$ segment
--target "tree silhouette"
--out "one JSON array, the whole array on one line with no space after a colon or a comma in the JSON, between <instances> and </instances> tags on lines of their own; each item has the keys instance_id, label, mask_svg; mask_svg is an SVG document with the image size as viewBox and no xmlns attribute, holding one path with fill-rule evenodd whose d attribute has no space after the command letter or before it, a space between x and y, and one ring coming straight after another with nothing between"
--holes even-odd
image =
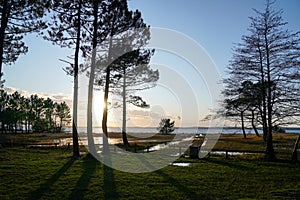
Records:
<instances>
[{"instance_id":1,"label":"tree silhouette","mask_svg":"<svg viewBox=\"0 0 300 200\"><path fill-rule=\"evenodd\" d=\"M254 129L256 135L259 136L259 134L256 127L255 122L257 120L256 116L259 108L261 104L260 94L260 90L261 88L259 83L255 84L254 84L250 81L244 81L239 88L237 88L235 95L229 94L231 93L226 93L230 91L226 90L224 95L228 97L224 99L224 106L226 110L225 112L220 112L222 113L226 113L226 116L232 117L236 117L239 116L241 120L243 135L245 139L246 137L245 126L245 118L250 119L251 121L252 128Z\"/></svg>"},{"instance_id":2,"label":"tree silhouette","mask_svg":"<svg viewBox=\"0 0 300 200\"><path fill-rule=\"evenodd\" d=\"M77 0L65 1L55 0L51 7L53 13L51 17L52 21L48 23L49 29L48 27L47 33L44 37L44 39L52 41L53 43L62 47L74 48L74 56L72 62L64 61L71 65L63 70L69 75L73 76L74 81L73 94L73 120L72 124L73 146L73 157L79 157L79 150L78 137L77 124L78 90L79 59L80 49L82 50L82 54L85 55L87 51L87 46L82 43L87 41L87 33L85 25L88 21L87 9L89 5L87 1L83 0Z\"/></svg>"},{"instance_id":3,"label":"tree silhouette","mask_svg":"<svg viewBox=\"0 0 300 200\"><path fill-rule=\"evenodd\" d=\"M263 132L266 143L266 159L275 159L273 144L272 128L274 125L287 124L295 124L299 115L299 88L300 82L299 75L300 41L299 32L293 33L283 27L287 24L282 19L282 10L276 12L272 8L272 4L268 0L265 10L262 12L254 10L257 15L256 17L250 17L251 23L249 29L249 35L242 36L242 43L236 44L233 56L230 63L229 72L230 77L225 80L227 93L233 97L237 95L237 90L242 82L248 80L260 85L260 98L261 102L259 108L259 112L263 128Z\"/></svg>"},{"instance_id":4,"label":"tree silhouette","mask_svg":"<svg viewBox=\"0 0 300 200\"><path fill-rule=\"evenodd\" d=\"M104 5L105 5L105 3L101 4L100 5L98 0L93 0L92 3L92 27L89 29L92 30L91 37L92 38L91 43L92 49L91 54L91 62L89 76L88 95L87 116L87 134L89 151L92 151L92 153L96 153L96 149L95 148L92 130L92 122L93 124L92 117L92 108L93 92L94 76L95 72L96 54L96 49L98 44L99 34L98 36L99 28L99 23L101 23L101 17L100 20L98 15L99 9L99 5L100 7ZM104 137L103 140L103 146L108 146L107 141Z\"/></svg>"},{"instance_id":5,"label":"tree silhouette","mask_svg":"<svg viewBox=\"0 0 300 200\"><path fill-rule=\"evenodd\" d=\"M49 98L45 99L38 97L38 95L32 95L27 98L23 96L17 91L9 95L5 90L0 90L0 117L1 129L3 133L8 131L16 133L18 130L23 131L29 132L31 128L33 132L54 131L61 131L61 127L68 124L70 120L70 109L65 102L58 103ZM61 121L58 125L55 117L58 116Z\"/></svg>"},{"instance_id":6,"label":"tree silhouette","mask_svg":"<svg viewBox=\"0 0 300 200\"><path fill-rule=\"evenodd\" d=\"M144 33L144 38L149 36L149 34L145 33L148 28L144 23L141 17L141 13L138 11L133 12L128 10L127 0L109 0L105 3L101 4L103 6L102 25L99 29L102 34L102 38L107 39L108 43L101 46L103 54L100 60L105 60L106 65L101 65L100 70L105 70L104 97L104 105L109 105L108 104L108 98L110 85L111 75L111 71L113 70L112 63L116 59L123 54L127 52L132 51L132 49L128 49L128 47L133 47L127 44L135 42L135 48L137 49L145 44L145 40L139 40L135 41L136 35L143 35ZM108 132L107 128L108 110L107 106L105 106L103 110L102 125L102 129L105 136L103 140L104 154L108 149L108 143L107 136ZM93 89L92 84L93 86L95 82L94 77L95 64L94 66L92 62L92 67L90 72L89 93L92 93ZM127 41L124 43L117 40L124 36L125 31L127 33L131 33L130 37L127 37ZM91 107L88 106L88 123L91 123ZM144 28L144 30L138 31L133 30L139 28ZM89 94L89 104L91 104L91 99ZM88 127L91 127L91 124L88 124Z\"/></svg>"},{"instance_id":7,"label":"tree silhouette","mask_svg":"<svg viewBox=\"0 0 300 200\"><path fill-rule=\"evenodd\" d=\"M174 127L175 121L171 121L171 120L167 118L163 118L163 120L162 118L159 124L159 127L157 128L161 134L168 134L172 133L175 129Z\"/></svg>"},{"instance_id":8,"label":"tree silhouette","mask_svg":"<svg viewBox=\"0 0 300 200\"><path fill-rule=\"evenodd\" d=\"M1 0L0 5L1 20L0 35L0 83L2 80L2 68L3 64L10 64L15 62L18 58L20 54L24 54L28 52L28 48L25 44L23 40L24 35L34 32L38 32L42 29L47 27L42 20L43 15L44 16L46 11L49 7L51 1L33 0L20 0L16 1L10 0Z\"/></svg>"},{"instance_id":9,"label":"tree silhouette","mask_svg":"<svg viewBox=\"0 0 300 200\"><path fill-rule=\"evenodd\" d=\"M70 113L70 109L68 105L64 102L60 102L62 103L57 103L55 107L55 115L58 116L59 120L59 126L58 124L59 130L60 132L62 128L65 125L69 124L71 117Z\"/></svg>"},{"instance_id":10,"label":"tree silhouette","mask_svg":"<svg viewBox=\"0 0 300 200\"><path fill-rule=\"evenodd\" d=\"M149 89L155 86L156 81L159 79L159 74L158 70L154 70L150 68L149 63L154 50L146 50L138 49L127 53L121 56L117 59L111 64L111 68L110 91L115 94L121 97L121 105L123 114L122 117L122 136L123 142L125 146L129 146L127 138L126 130L127 114L127 104L131 104L138 107L143 108L148 108L149 106L140 96L136 96L135 93L138 91ZM103 86L103 81L102 81L106 74L102 73L97 75L97 80L98 85Z\"/></svg>"}]
</instances>

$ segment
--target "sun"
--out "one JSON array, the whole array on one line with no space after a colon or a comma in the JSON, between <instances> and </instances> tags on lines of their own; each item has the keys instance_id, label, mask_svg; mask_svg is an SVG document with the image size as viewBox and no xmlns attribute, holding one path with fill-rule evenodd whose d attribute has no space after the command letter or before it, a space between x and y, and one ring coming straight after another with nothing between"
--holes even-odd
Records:
<instances>
[{"instance_id":1,"label":"sun","mask_svg":"<svg viewBox=\"0 0 300 200\"><path fill-rule=\"evenodd\" d=\"M96 126L101 125L103 111L104 107L103 92L99 91L94 91L93 98L93 106L92 104L93 110L93 118L97 124L98 125Z\"/></svg>"}]
</instances>

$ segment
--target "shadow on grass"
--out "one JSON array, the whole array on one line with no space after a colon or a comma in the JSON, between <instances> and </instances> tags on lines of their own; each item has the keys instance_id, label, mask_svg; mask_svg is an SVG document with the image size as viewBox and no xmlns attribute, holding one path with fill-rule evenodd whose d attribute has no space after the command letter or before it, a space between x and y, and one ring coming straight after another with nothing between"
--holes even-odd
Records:
<instances>
[{"instance_id":1,"label":"shadow on grass","mask_svg":"<svg viewBox=\"0 0 300 200\"><path fill-rule=\"evenodd\" d=\"M96 167L98 163L98 161L94 159L94 158L92 155L88 154L83 160L82 166L83 170L81 177L79 178L75 187L70 195L69 199L85 198L84 197L84 193L87 189L90 181L96 169Z\"/></svg>"},{"instance_id":2,"label":"shadow on grass","mask_svg":"<svg viewBox=\"0 0 300 200\"><path fill-rule=\"evenodd\" d=\"M169 184L174 186L180 191L186 195L187 199L195 199L199 198L199 194L198 196L194 191L191 190L187 187L171 176L165 173L161 170L156 171L154 172L159 175L165 179Z\"/></svg>"},{"instance_id":3,"label":"shadow on grass","mask_svg":"<svg viewBox=\"0 0 300 200\"><path fill-rule=\"evenodd\" d=\"M115 183L114 170L110 167L112 163L111 161L111 157L110 152L107 152L104 156L104 163L106 163L107 165L103 164L104 185L104 199L119 199L119 195L117 191L117 188Z\"/></svg>"},{"instance_id":4,"label":"shadow on grass","mask_svg":"<svg viewBox=\"0 0 300 200\"><path fill-rule=\"evenodd\" d=\"M47 192L52 185L54 185L55 182L71 167L75 160L76 159L70 158L67 163L64 164L55 174L51 176L51 178L41 185L38 189L31 193L30 197L27 199L36 199L34 200L40 199L43 195L43 194Z\"/></svg>"},{"instance_id":5,"label":"shadow on grass","mask_svg":"<svg viewBox=\"0 0 300 200\"><path fill-rule=\"evenodd\" d=\"M147 167L153 170L153 173L155 173L160 176L168 182L169 184L174 186L180 191L184 194L185 194L188 199L196 199L198 198L197 194L193 191L191 190L183 184L181 183L177 180L171 176L163 172L161 169L159 170L148 161L146 159L145 160L143 155L139 156L136 157L141 160Z\"/></svg>"},{"instance_id":6,"label":"shadow on grass","mask_svg":"<svg viewBox=\"0 0 300 200\"><path fill-rule=\"evenodd\" d=\"M234 163L235 162L229 162L225 160L219 159L215 159L207 158L209 159L205 159L205 161L210 162L216 164L222 165L225 166L239 170L248 171L252 171L254 170L250 167Z\"/></svg>"}]
</instances>

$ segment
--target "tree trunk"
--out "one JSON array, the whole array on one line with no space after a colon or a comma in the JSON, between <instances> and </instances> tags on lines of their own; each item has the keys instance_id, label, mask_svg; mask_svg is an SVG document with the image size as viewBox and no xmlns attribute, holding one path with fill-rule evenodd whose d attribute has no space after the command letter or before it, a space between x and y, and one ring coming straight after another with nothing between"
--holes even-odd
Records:
<instances>
[{"instance_id":1,"label":"tree trunk","mask_svg":"<svg viewBox=\"0 0 300 200\"><path fill-rule=\"evenodd\" d=\"M102 121L102 128L104 136L103 137L103 154L106 155L109 153L108 142L108 131L107 127L108 115L108 98L110 79L110 66L107 66L106 71L106 78L104 92L104 105ZM111 56L111 52L113 32L113 28L112 27L111 29L110 40L109 44L108 55L109 62L107 63L110 63ZM113 27L113 25L111 26Z\"/></svg>"},{"instance_id":2,"label":"tree trunk","mask_svg":"<svg viewBox=\"0 0 300 200\"><path fill-rule=\"evenodd\" d=\"M103 155L107 155L109 154L108 141L108 131L107 127L108 115L108 97L110 81L110 71L111 69L109 64L106 69L106 78L104 92L104 105L102 121L102 130L104 135L103 138ZM111 52L113 37L114 30L114 26L115 16L113 16L112 23L110 30L110 37L108 51L108 63L111 63L112 52Z\"/></svg>"},{"instance_id":3,"label":"tree trunk","mask_svg":"<svg viewBox=\"0 0 300 200\"><path fill-rule=\"evenodd\" d=\"M73 157L75 157L76 158L80 156L78 139L77 122L77 117L78 97L78 81L79 57L80 40L81 30L81 12L82 2L83 1L79 0L78 10L77 21L77 34L75 51L74 66L74 79L73 98L73 116L72 127L73 147ZM61 126L63 125L61 124L60 124Z\"/></svg>"},{"instance_id":4,"label":"tree trunk","mask_svg":"<svg viewBox=\"0 0 300 200\"><path fill-rule=\"evenodd\" d=\"M264 67L263 62L263 58L260 44L258 44L259 57L260 61L260 65L261 83L261 91L262 109L261 116L262 120L263 130L263 138L265 145L267 141L267 120L266 115L267 117L266 107L267 109L266 102L266 93L265 79Z\"/></svg>"},{"instance_id":5,"label":"tree trunk","mask_svg":"<svg viewBox=\"0 0 300 200\"><path fill-rule=\"evenodd\" d=\"M73 97L73 119L72 128L73 146L73 157L77 158L78 157L80 156L79 149L78 137L77 124L77 114L78 96L78 76L75 76L74 74L74 80ZM62 124L60 124L60 127L62 127Z\"/></svg>"},{"instance_id":6,"label":"tree trunk","mask_svg":"<svg viewBox=\"0 0 300 200\"><path fill-rule=\"evenodd\" d=\"M25 127L25 133L28 133L28 122L25 118L25 125L24 123Z\"/></svg>"},{"instance_id":7,"label":"tree trunk","mask_svg":"<svg viewBox=\"0 0 300 200\"><path fill-rule=\"evenodd\" d=\"M241 121L242 125L243 137L246 138L246 134L244 124L244 111L241 111L240 116L241 114Z\"/></svg>"},{"instance_id":8,"label":"tree trunk","mask_svg":"<svg viewBox=\"0 0 300 200\"><path fill-rule=\"evenodd\" d=\"M102 122L103 140L103 155L107 155L109 153L108 142L108 131L107 127L108 113L108 95L109 91L110 75L110 66L108 66L106 70L106 79L104 93L104 104L103 115Z\"/></svg>"},{"instance_id":9,"label":"tree trunk","mask_svg":"<svg viewBox=\"0 0 300 200\"><path fill-rule=\"evenodd\" d=\"M272 97L271 78L270 61L269 48L268 39L266 33L265 34L265 43L266 51L267 69L267 77L268 81L267 86L267 113L268 117L267 121L268 125L267 139L266 144L266 158L269 160L274 160L275 158L275 154L273 146L272 129Z\"/></svg>"},{"instance_id":10,"label":"tree trunk","mask_svg":"<svg viewBox=\"0 0 300 200\"><path fill-rule=\"evenodd\" d=\"M255 121L254 117L255 119L254 110L251 110L252 115L251 122L253 128L255 132L256 136L260 137L260 136L255 125L255 122L254 119Z\"/></svg>"},{"instance_id":11,"label":"tree trunk","mask_svg":"<svg viewBox=\"0 0 300 200\"><path fill-rule=\"evenodd\" d=\"M94 18L93 23L93 37L92 46L93 46L91 62L91 67L89 81L88 92L87 121L87 127L88 145L89 149L92 154L96 154L96 151L93 137L92 128L92 113L93 93L93 88L95 76L95 71L96 55L97 39L98 19L98 2L99 1L95 0L93 2L93 14Z\"/></svg>"},{"instance_id":12,"label":"tree trunk","mask_svg":"<svg viewBox=\"0 0 300 200\"><path fill-rule=\"evenodd\" d=\"M1 21L0 38L0 84L2 80L2 69L3 61L4 47L5 31L7 27L9 14L10 14L10 8L9 10L8 0L4 0L3 3L2 11L1 16Z\"/></svg>"},{"instance_id":13,"label":"tree trunk","mask_svg":"<svg viewBox=\"0 0 300 200\"><path fill-rule=\"evenodd\" d=\"M126 69L124 65L123 72L123 83L122 88L123 86L122 90L123 89L122 93L123 97L123 111L122 128L122 137L124 146L127 147L129 146L129 143L127 138L126 129L126 121L127 111L125 110L127 110L126 106L127 108L126 101Z\"/></svg>"}]
</instances>

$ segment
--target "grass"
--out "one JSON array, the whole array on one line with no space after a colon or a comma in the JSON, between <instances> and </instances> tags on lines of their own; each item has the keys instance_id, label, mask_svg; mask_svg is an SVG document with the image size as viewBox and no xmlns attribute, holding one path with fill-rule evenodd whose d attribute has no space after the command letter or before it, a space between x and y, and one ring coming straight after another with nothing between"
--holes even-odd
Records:
<instances>
[{"instance_id":1,"label":"grass","mask_svg":"<svg viewBox=\"0 0 300 200\"><path fill-rule=\"evenodd\" d=\"M85 155L76 160L71 157L72 152L63 148L26 148L16 147L14 148L4 148L0 149L0 199L241 199L245 198L266 199L282 198L282 196L300 198L300 164L287 162L267 162L255 160L239 159L232 159L225 160L221 158L212 158L200 160L183 160L186 162L192 161L198 163L188 167L168 166L160 170L149 173L133 174L127 173L112 169L95 160L90 155Z\"/></svg>"},{"instance_id":2,"label":"grass","mask_svg":"<svg viewBox=\"0 0 300 200\"><path fill-rule=\"evenodd\" d=\"M87 154L77 159L72 159L72 151L66 147L51 148L47 147L40 148L36 147L25 148L21 147L0 147L0 199L119 199L283 199L287 198L294 199L300 199L300 164L290 162L285 159L274 162L266 162L255 157L241 157L231 156L226 160L223 156L206 158L201 160L181 158L175 162L189 162L198 163L188 167L168 166L154 172L133 174L111 169ZM262 139L253 136L243 139L241 135L221 135L215 148L222 149L240 149L253 150L264 149ZM274 145L276 150L291 146L295 142L297 135L287 134L274 134ZM41 135L21 136L28 140L37 141L60 137L59 135Z\"/></svg>"}]
</instances>

